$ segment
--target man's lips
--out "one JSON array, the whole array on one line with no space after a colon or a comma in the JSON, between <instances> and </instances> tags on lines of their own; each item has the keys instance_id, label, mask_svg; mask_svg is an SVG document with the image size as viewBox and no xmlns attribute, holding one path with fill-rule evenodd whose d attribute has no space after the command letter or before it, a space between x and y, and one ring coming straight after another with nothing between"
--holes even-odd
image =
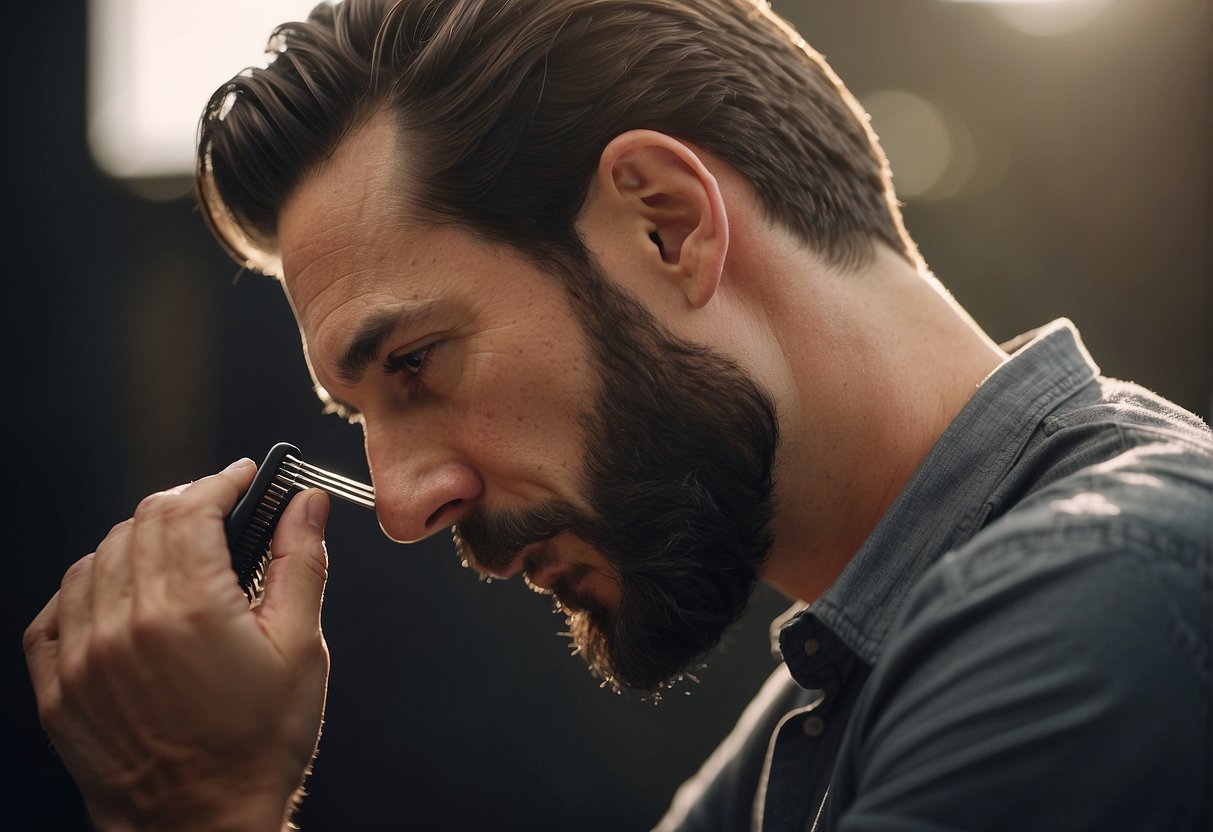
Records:
<instances>
[{"instance_id":1,"label":"man's lips","mask_svg":"<svg viewBox=\"0 0 1213 832\"><path fill-rule=\"evenodd\" d=\"M515 557L502 577L508 578L521 573L528 585L534 590L550 594L559 587L567 587L578 577L576 564L562 563L554 550L548 545L548 541L540 541L527 546Z\"/></svg>"},{"instance_id":2,"label":"man's lips","mask_svg":"<svg viewBox=\"0 0 1213 832\"><path fill-rule=\"evenodd\" d=\"M544 543L537 543L525 548L519 558L522 571L527 582L534 589L550 593L569 571L569 567L560 562L554 551Z\"/></svg>"},{"instance_id":3,"label":"man's lips","mask_svg":"<svg viewBox=\"0 0 1213 832\"><path fill-rule=\"evenodd\" d=\"M521 573L525 584L534 591L554 598L560 610L570 614L584 611L587 597L581 594L580 586L594 571L588 564L574 562L562 562L548 540L528 544L513 557L505 569L489 570L477 566L481 573L499 580L506 580Z\"/></svg>"},{"instance_id":4,"label":"man's lips","mask_svg":"<svg viewBox=\"0 0 1213 832\"><path fill-rule=\"evenodd\" d=\"M535 591L550 595L570 592L592 571L583 564L561 562L547 540L531 543L518 552L505 569L487 571L494 579L507 580L521 573L527 585Z\"/></svg>"},{"instance_id":5,"label":"man's lips","mask_svg":"<svg viewBox=\"0 0 1213 832\"><path fill-rule=\"evenodd\" d=\"M548 593L554 592L555 588L569 575L571 570L566 566L556 565L535 570L524 570L525 581L533 588Z\"/></svg>"},{"instance_id":6,"label":"man's lips","mask_svg":"<svg viewBox=\"0 0 1213 832\"><path fill-rule=\"evenodd\" d=\"M534 572L540 572L547 568L554 560L544 549L544 542L537 542L528 545L518 552L511 560L504 570L486 570L494 579L507 580L521 573L529 575Z\"/></svg>"}]
</instances>

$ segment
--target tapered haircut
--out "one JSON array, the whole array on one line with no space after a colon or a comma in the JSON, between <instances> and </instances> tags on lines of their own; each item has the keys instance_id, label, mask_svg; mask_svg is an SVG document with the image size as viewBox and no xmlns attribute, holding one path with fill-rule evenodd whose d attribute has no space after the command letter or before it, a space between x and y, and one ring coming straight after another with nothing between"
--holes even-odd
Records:
<instances>
[{"instance_id":1,"label":"tapered haircut","mask_svg":"<svg viewBox=\"0 0 1213 832\"><path fill-rule=\"evenodd\" d=\"M882 151L860 106L819 54L762 1L740 0L348 0L316 7L305 22L284 23L268 41L269 65L245 70L217 89L204 110L199 133L196 188L204 215L224 247L245 267L269 273L280 272L276 227L281 206L351 130L382 109L395 115L400 136L399 194L411 220L455 224L516 249L540 263L585 259L575 226L602 151L614 137L630 129L653 129L704 148L741 172L754 187L768 216L837 266L856 266L868 262L878 241L920 266L919 254L904 228Z\"/></svg>"}]
</instances>

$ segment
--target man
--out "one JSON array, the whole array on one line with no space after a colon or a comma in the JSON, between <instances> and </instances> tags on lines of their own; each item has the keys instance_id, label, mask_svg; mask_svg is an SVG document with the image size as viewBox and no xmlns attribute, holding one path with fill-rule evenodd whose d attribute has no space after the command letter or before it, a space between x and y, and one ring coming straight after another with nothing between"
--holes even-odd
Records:
<instances>
[{"instance_id":1,"label":"man","mask_svg":"<svg viewBox=\"0 0 1213 832\"><path fill-rule=\"evenodd\" d=\"M272 66L233 78L209 102L199 140L199 192L205 216L239 262L282 278L321 398L363 428L383 531L404 543L453 527L460 554L485 575L517 576L556 598L591 669L616 687L658 691L714 646L760 577L799 602L779 632L786 665L763 689L732 735L676 797L661 829L1200 829L1209 822L1209 576L1213 441L1201 420L1138 388L1100 378L1071 326L1063 320L1004 347L993 343L931 277L901 223L885 160L856 103L818 55L766 8L745 0L351 0L281 29ZM102 829L277 829L316 749L328 662L319 626L327 497L311 491L293 500L278 529L264 602L250 610L232 578L221 523L253 476L249 462L149 499L76 566L27 633L26 650L42 718Z\"/></svg>"}]
</instances>

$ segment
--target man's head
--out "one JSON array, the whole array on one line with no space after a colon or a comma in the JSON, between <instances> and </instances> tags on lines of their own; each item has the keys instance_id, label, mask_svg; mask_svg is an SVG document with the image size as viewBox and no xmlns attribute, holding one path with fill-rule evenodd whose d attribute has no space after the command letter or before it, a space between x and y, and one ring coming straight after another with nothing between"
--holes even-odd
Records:
<instances>
[{"instance_id":1,"label":"man's head","mask_svg":"<svg viewBox=\"0 0 1213 832\"><path fill-rule=\"evenodd\" d=\"M884 158L861 110L823 59L759 0L348 0L336 6L319 5L306 23L284 24L272 38L270 66L245 72L215 92L203 116L198 153L199 191L205 215L236 259L258 269L276 270L278 211L291 192L359 121L386 107L407 137L398 161L408 192L401 194L415 217L465 226L540 260L582 254L574 226L603 147L626 130L644 127L692 142L722 158L752 182L768 214L837 265L863 262L878 241L916 263L918 255L903 228Z\"/></svg>"},{"instance_id":2,"label":"man's head","mask_svg":"<svg viewBox=\"0 0 1213 832\"><path fill-rule=\"evenodd\" d=\"M714 291L729 243L719 190L691 147L731 164L768 217L836 267L861 265L879 243L915 263L891 196L883 159L855 105L826 67L765 9L735 0L522 0L515 2L354 3L316 11L310 23L281 27L275 62L236 79L216 93L204 117L199 153L199 190L208 218L233 253L248 264L282 273L320 386L339 393L364 426L382 525L393 538L410 541L457 523L466 556L487 573L524 573L568 608L577 645L601 675L619 685L652 689L710 649L744 606L770 546L777 404L764 385L725 354L674 334L617 282L637 263L603 249L600 230L617 228L619 214L603 213L602 186L635 203L652 231L643 252L695 307Z\"/></svg>"},{"instance_id":3,"label":"man's head","mask_svg":"<svg viewBox=\"0 0 1213 832\"><path fill-rule=\"evenodd\" d=\"M433 227L411 221L394 198L397 127L377 116L346 138L329 161L286 201L280 225L286 288L322 395L363 427L381 526L394 540L416 540L454 525L461 557L485 574L507 577L521 572L533 588L556 596L578 650L605 682L652 691L705 654L744 607L769 551L777 406L759 383L723 354L675 335L595 264L560 281L515 251L452 226ZM624 143L623 165L636 177L655 183L682 163L674 158L637 158L639 148ZM712 261L691 250L722 247L706 235L700 230L682 243L681 260ZM663 262L645 234L636 232L646 254L682 284L683 272ZM697 180L659 186L663 194L682 201ZM565 287L576 283L585 287L574 302Z\"/></svg>"}]
</instances>

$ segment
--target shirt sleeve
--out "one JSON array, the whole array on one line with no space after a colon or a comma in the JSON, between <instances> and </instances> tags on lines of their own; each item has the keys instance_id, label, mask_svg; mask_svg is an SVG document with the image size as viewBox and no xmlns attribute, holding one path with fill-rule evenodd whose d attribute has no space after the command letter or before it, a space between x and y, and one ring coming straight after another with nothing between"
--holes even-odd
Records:
<instances>
[{"instance_id":1,"label":"shirt sleeve","mask_svg":"<svg viewBox=\"0 0 1213 832\"><path fill-rule=\"evenodd\" d=\"M897 830L1204 830L1210 821L1209 545L1122 517L1104 516L1097 522L1068 522L1054 510L1054 521L1030 534L1013 535L947 556L912 591L886 650L858 704L848 737L853 765L835 773L832 798L836 827L847 832Z\"/></svg>"}]
</instances>

